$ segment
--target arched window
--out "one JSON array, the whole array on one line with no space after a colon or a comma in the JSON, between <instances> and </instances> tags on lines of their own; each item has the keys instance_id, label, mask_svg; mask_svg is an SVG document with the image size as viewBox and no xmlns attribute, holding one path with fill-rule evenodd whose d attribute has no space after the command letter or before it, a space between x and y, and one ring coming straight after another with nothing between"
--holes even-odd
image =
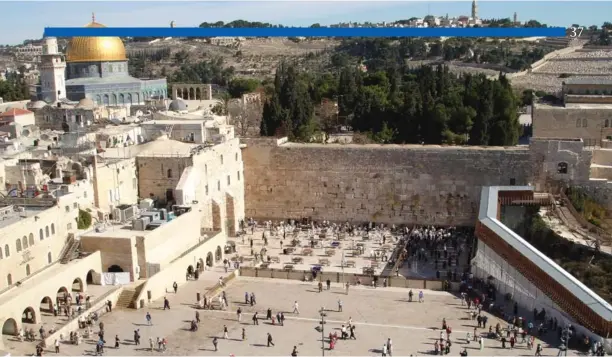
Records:
<instances>
[{"instance_id":1,"label":"arched window","mask_svg":"<svg viewBox=\"0 0 612 357\"><path fill-rule=\"evenodd\" d=\"M16 252L21 252L22 248L21 241L19 238L16 241Z\"/></svg>"},{"instance_id":2,"label":"arched window","mask_svg":"<svg viewBox=\"0 0 612 357\"><path fill-rule=\"evenodd\" d=\"M10 257L10 248L8 244L5 244L5 249L4 247L5 253L5 257L8 257L6 258Z\"/></svg>"},{"instance_id":3,"label":"arched window","mask_svg":"<svg viewBox=\"0 0 612 357\"><path fill-rule=\"evenodd\" d=\"M223 158L223 155L221 155L220 158L221 165L223 165L223 160L224 162Z\"/></svg>"},{"instance_id":4,"label":"arched window","mask_svg":"<svg viewBox=\"0 0 612 357\"><path fill-rule=\"evenodd\" d=\"M45 237L48 238L49 236L49 226L46 226L45 229Z\"/></svg>"},{"instance_id":5,"label":"arched window","mask_svg":"<svg viewBox=\"0 0 612 357\"><path fill-rule=\"evenodd\" d=\"M172 169L168 169L167 172L167 176L168 178L172 178Z\"/></svg>"},{"instance_id":6,"label":"arched window","mask_svg":"<svg viewBox=\"0 0 612 357\"><path fill-rule=\"evenodd\" d=\"M586 128L587 126L587 119L585 118L586 119L582 119L582 127Z\"/></svg>"},{"instance_id":7,"label":"arched window","mask_svg":"<svg viewBox=\"0 0 612 357\"><path fill-rule=\"evenodd\" d=\"M34 237L33 233L30 233L28 238L29 242L29 245L32 246L34 245L35 241L34 242Z\"/></svg>"},{"instance_id":8,"label":"arched window","mask_svg":"<svg viewBox=\"0 0 612 357\"><path fill-rule=\"evenodd\" d=\"M53 222L51 225L51 234L54 235L55 235L55 227Z\"/></svg>"},{"instance_id":9,"label":"arched window","mask_svg":"<svg viewBox=\"0 0 612 357\"><path fill-rule=\"evenodd\" d=\"M559 174L567 174L568 172L568 164L565 162L559 162L557 168Z\"/></svg>"},{"instance_id":10,"label":"arched window","mask_svg":"<svg viewBox=\"0 0 612 357\"><path fill-rule=\"evenodd\" d=\"M26 236L23 236L22 241L22 246L24 250L28 248L28 241Z\"/></svg>"},{"instance_id":11,"label":"arched window","mask_svg":"<svg viewBox=\"0 0 612 357\"><path fill-rule=\"evenodd\" d=\"M26 266L26 276L29 276L31 273L30 269L30 265L28 263Z\"/></svg>"},{"instance_id":12,"label":"arched window","mask_svg":"<svg viewBox=\"0 0 612 357\"><path fill-rule=\"evenodd\" d=\"M47 258L49 265L52 261L52 256L51 252L48 252Z\"/></svg>"},{"instance_id":13,"label":"arched window","mask_svg":"<svg viewBox=\"0 0 612 357\"><path fill-rule=\"evenodd\" d=\"M609 119L605 119L604 123L604 127L608 128L609 126L610 128L610 123Z\"/></svg>"},{"instance_id":14,"label":"arched window","mask_svg":"<svg viewBox=\"0 0 612 357\"><path fill-rule=\"evenodd\" d=\"M13 275L9 274L7 276L7 283L8 285L12 285L12 276Z\"/></svg>"},{"instance_id":15,"label":"arched window","mask_svg":"<svg viewBox=\"0 0 612 357\"><path fill-rule=\"evenodd\" d=\"M0 259L3 259L3 252L1 248L0 249Z\"/></svg>"},{"instance_id":16,"label":"arched window","mask_svg":"<svg viewBox=\"0 0 612 357\"><path fill-rule=\"evenodd\" d=\"M235 161L238 161L238 153L236 153L235 156Z\"/></svg>"},{"instance_id":17,"label":"arched window","mask_svg":"<svg viewBox=\"0 0 612 357\"><path fill-rule=\"evenodd\" d=\"M218 187L219 192L221 188L220 180L218 180L218 186L217 184Z\"/></svg>"},{"instance_id":18,"label":"arched window","mask_svg":"<svg viewBox=\"0 0 612 357\"><path fill-rule=\"evenodd\" d=\"M205 164L205 175L207 175L207 164Z\"/></svg>"},{"instance_id":19,"label":"arched window","mask_svg":"<svg viewBox=\"0 0 612 357\"><path fill-rule=\"evenodd\" d=\"M44 235L42 227L39 231L39 237L41 241L44 240Z\"/></svg>"},{"instance_id":20,"label":"arched window","mask_svg":"<svg viewBox=\"0 0 612 357\"><path fill-rule=\"evenodd\" d=\"M581 119L577 119L576 122L576 127L579 128L582 126L582 121Z\"/></svg>"},{"instance_id":21,"label":"arched window","mask_svg":"<svg viewBox=\"0 0 612 357\"><path fill-rule=\"evenodd\" d=\"M237 180L240 181L240 171L237 171Z\"/></svg>"}]
</instances>

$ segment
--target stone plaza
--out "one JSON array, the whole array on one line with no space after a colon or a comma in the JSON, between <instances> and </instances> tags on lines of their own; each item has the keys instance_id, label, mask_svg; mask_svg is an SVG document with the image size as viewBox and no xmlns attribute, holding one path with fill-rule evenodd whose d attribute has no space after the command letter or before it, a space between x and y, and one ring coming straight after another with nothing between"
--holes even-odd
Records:
<instances>
[{"instance_id":1,"label":"stone plaza","mask_svg":"<svg viewBox=\"0 0 612 357\"><path fill-rule=\"evenodd\" d=\"M535 351L528 350L524 344L518 344L514 350L502 349L500 342L485 338L484 350L480 350L477 342L466 343L467 332L473 333L475 322L468 318L468 311L458 298L446 292L424 291L425 303L416 302L417 290L414 302L408 302L408 290L401 288L350 287L348 295L340 284L332 284L332 288L319 293L315 283L276 279L236 278L225 289L229 305L228 310L195 310L196 294L214 284L214 278L224 274L223 269L216 267L214 271L207 271L199 281L191 281L179 288L178 293L168 292L171 310L163 310L163 300L154 302L148 310L114 310L101 318L105 325L106 355L144 355L159 354L155 340L159 337L168 339L166 355L289 355L295 345L299 355L319 355L321 351L321 334L318 330L321 307L326 311L324 330L326 355L380 355L383 343L392 338L394 355L417 355L432 354L435 340L440 337L440 330L444 317L453 329L451 355L457 355L465 347L470 355L533 355ZM330 331L340 333L340 329L350 318L355 326L356 340L340 340L331 352L327 340ZM80 345L61 344L60 355L95 355L96 336ZM286 314L285 327L263 319L269 307L274 315L281 310ZM200 313L201 322L198 331L192 332L189 328L196 311ZM245 292L256 294L256 304L252 307L244 303ZM14 352L31 352L33 344L20 343ZM556 354L557 350L536 339L544 346L543 356ZM133 340L134 330L140 330L141 344L136 346ZM253 326L252 317L258 311L261 320L258 326ZM272 335L275 346L267 348L267 332ZM152 317L152 326L148 326L144 316L149 311ZM120 348L113 349L115 334L120 338ZM242 321L238 323L236 311L240 307L243 312ZM229 340L223 338L223 325L228 327ZM299 304L299 314L292 313L296 299ZM218 351L214 352L213 337L218 337ZM499 320L490 315L489 323L494 326ZM338 300L343 303L343 312L338 312ZM246 341L241 341L242 328L246 331ZM149 347L149 337L155 344L152 352ZM52 353L53 345L46 348Z\"/></svg>"}]
</instances>

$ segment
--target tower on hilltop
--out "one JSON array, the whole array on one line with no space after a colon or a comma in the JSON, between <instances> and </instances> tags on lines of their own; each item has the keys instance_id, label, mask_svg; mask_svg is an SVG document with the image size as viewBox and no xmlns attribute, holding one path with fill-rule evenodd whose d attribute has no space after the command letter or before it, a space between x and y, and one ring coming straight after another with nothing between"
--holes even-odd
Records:
<instances>
[{"instance_id":1,"label":"tower on hilltop","mask_svg":"<svg viewBox=\"0 0 612 357\"><path fill-rule=\"evenodd\" d=\"M43 51L41 58L40 73L41 99L50 103L55 102L66 97L65 73L66 63L62 55L58 50L58 45L56 37L44 38Z\"/></svg>"},{"instance_id":2,"label":"tower on hilltop","mask_svg":"<svg viewBox=\"0 0 612 357\"><path fill-rule=\"evenodd\" d=\"M514 12L513 19L513 21L514 25L518 25L518 19L517 12Z\"/></svg>"},{"instance_id":3,"label":"tower on hilltop","mask_svg":"<svg viewBox=\"0 0 612 357\"><path fill-rule=\"evenodd\" d=\"M471 17L475 20L478 19L478 9L477 5L476 0L473 0L472 3Z\"/></svg>"}]
</instances>

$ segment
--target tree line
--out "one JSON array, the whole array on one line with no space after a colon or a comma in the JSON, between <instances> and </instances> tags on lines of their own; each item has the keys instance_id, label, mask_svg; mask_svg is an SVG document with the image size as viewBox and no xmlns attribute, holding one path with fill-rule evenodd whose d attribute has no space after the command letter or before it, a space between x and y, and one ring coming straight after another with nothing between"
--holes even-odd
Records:
<instances>
[{"instance_id":1,"label":"tree line","mask_svg":"<svg viewBox=\"0 0 612 357\"><path fill-rule=\"evenodd\" d=\"M489 80L483 75L454 75L443 65L415 68L389 65L365 72L353 66L343 67L337 75L312 76L289 64L283 63L278 67L270 93L264 105L260 133L264 136L277 136L286 135L296 141L311 141L317 131L328 126L327 121L351 125L353 130L364 133L376 142L385 143L460 144L508 146L517 144L521 128L518 121L518 101L507 79L501 73L498 80ZM338 103L338 113L330 118L315 117L315 108L326 98L335 98Z\"/></svg>"},{"instance_id":2,"label":"tree line","mask_svg":"<svg viewBox=\"0 0 612 357\"><path fill-rule=\"evenodd\" d=\"M27 100L31 97L27 83L25 82L23 73L25 72L25 68L20 68L19 72L8 72L5 74L6 80L0 80L0 96L5 102L12 101Z\"/></svg>"}]
</instances>

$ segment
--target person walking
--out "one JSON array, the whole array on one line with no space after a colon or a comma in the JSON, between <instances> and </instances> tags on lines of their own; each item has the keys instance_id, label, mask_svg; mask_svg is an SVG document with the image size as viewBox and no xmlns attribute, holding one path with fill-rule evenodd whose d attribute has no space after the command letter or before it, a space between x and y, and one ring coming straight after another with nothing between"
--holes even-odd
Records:
<instances>
[{"instance_id":1,"label":"person walking","mask_svg":"<svg viewBox=\"0 0 612 357\"><path fill-rule=\"evenodd\" d=\"M177 294L178 286L177 282L175 281L173 284L173 289L175 294Z\"/></svg>"},{"instance_id":2,"label":"person walking","mask_svg":"<svg viewBox=\"0 0 612 357\"><path fill-rule=\"evenodd\" d=\"M343 304L342 300L338 300L338 312L342 312L343 310Z\"/></svg>"},{"instance_id":3,"label":"person walking","mask_svg":"<svg viewBox=\"0 0 612 357\"><path fill-rule=\"evenodd\" d=\"M294 314L298 314L298 315L300 314L298 301L295 301L294 303L294 307L293 312Z\"/></svg>"},{"instance_id":4,"label":"person walking","mask_svg":"<svg viewBox=\"0 0 612 357\"><path fill-rule=\"evenodd\" d=\"M147 312L145 316L147 323L147 325L151 326L152 324L152 318L150 312Z\"/></svg>"},{"instance_id":5,"label":"person walking","mask_svg":"<svg viewBox=\"0 0 612 357\"><path fill-rule=\"evenodd\" d=\"M55 348L55 353L58 354L60 353L60 345L59 340L56 339L54 344Z\"/></svg>"},{"instance_id":6,"label":"person walking","mask_svg":"<svg viewBox=\"0 0 612 357\"><path fill-rule=\"evenodd\" d=\"M170 309L170 305L169 301L165 296L164 299L164 305L163 310Z\"/></svg>"},{"instance_id":7,"label":"person walking","mask_svg":"<svg viewBox=\"0 0 612 357\"><path fill-rule=\"evenodd\" d=\"M152 337L149 337L149 341L150 351L152 352L154 348L153 340Z\"/></svg>"},{"instance_id":8,"label":"person walking","mask_svg":"<svg viewBox=\"0 0 612 357\"><path fill-rule=\"evenodd\" d=\"M228 333L228 329L226 325L224 325L223 329L223 333L224 339L229 339Z\"/></svg>"},{"instance_id":9,"label":"person walking","mask_svg":"<svg viewBox=\"0 0 612 357\"><path fill-rule=\"evenodd\" d=\"M218 342L217 337L214 337L212 341L214 347L214 351L217 352L218 350Z\"/></svg>"},{"instance_id":10,"label":"person walking","mask_svg":"<svg viewBox=\"0 0 612 357\"><path fill-rule=\"evenodd\" d=\"M270 333L267 333L267 347L275 346L273 342L273 341L272 337Z\"/></svg>"},{"instance_id":11,"label":"person walking","mask_svg":"<svg viewBox=\"0 0 612 357\"><path fill-rule=\"evenodd\" d=\"M237 318L238 322L241 322L242 312L241 308L239 307L238 306L237 313Z\"/></svg>"},{"instance_id":12,"label":"person walking","mask_svg":"<svg viewBox=\"0 0 612 357\"><path fill-rule=\"evenodd\" d=\"M245 328L242 328L242 340L245 341L246 339L246 332Z\"/></svg>"},{"instance_id":13,"label":"person walking","mask_svg":"<svg viewBox=\"0 0 612 357\"><path fill-rule=\"evenodd\" d=\"M201 322L200 317L199 311L195 311L195 317L196 323L200 324L199 323Z\"/></svg>"}]
</instances>

